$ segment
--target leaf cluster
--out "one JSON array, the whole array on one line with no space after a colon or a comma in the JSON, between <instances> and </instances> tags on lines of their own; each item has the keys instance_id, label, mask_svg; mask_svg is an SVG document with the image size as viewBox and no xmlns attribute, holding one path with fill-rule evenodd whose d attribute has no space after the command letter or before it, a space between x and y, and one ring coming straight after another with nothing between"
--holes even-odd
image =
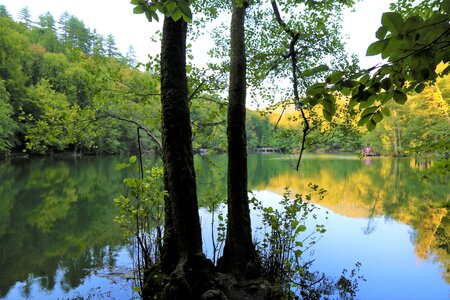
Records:
<instances>
[{"instance_id":1,"label":"leaf cluster","mask_svg":"<svg viewBox=\"0 0 450 300\"><path fill-rule=\"evenodd\" d=\"M192 22L192 12L188 1L184 0L163 0L157 1L149 0L131 0L131 4L135 6L133 10L134 14L144 14L151 23L152 20L159 21L158 12L162 13L165 17L169 17L176 21L182 19L186 22Z\"/></svg>"},{"instance_id":2,"label":"leaf cluster","mask_svg":"<svg viewBox=\"0 0 450 300\"><path fill-rule=\"evenodd\" d=\"M324 108L324 115L330 121L335 111L332 99L334 95L340 94L350 97L349 109L358 106L361 111L359 119L359 125L364 125L371 132L383 118L390 115L390 111L385 105L392 100L399 104L404 104L407 100L407 94L413 92L419 93L423 91L427 84L431 84L440 76L444 76L450 72L450 66L437 73L437 66L441 63L446 64L450 59L450 2L446 0L441 3L440 11L436 11L428 18L423 18L414 14L406 18L396 12L388 12L383 14L380 27L376 33L377 41L368 46L367 55L380 55L388 61L384 65L374 67L355 74L350 74L343 72L335 72L326 78L325 82L316 84L309 87L306 92L306 102L311 105L322 104Z\"/></svg>"}]
</instances>

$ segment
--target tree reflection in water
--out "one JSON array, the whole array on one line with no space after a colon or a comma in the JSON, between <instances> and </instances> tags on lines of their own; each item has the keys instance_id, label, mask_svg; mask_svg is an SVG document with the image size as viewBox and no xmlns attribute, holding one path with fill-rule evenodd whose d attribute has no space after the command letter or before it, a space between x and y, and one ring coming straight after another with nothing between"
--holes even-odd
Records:
<instances>
[{"instance_id":1,"label":"tree reflection in water","mask_svg":"<svg viewBox=\"0 0 450 300\"><path fill-rule=\"evenodd\" d=\"M49 291L55 289L55 285L60 284L63 291L68 291L80 285L90 269L115 266L114 250L123 242L120 233L114 225L112 221L117 212L111 200L121 191L120 181L126 175L113 169L117 159L85 158L80 160L64 159L39 159L28 161L17 159L8 162L0 163L0 177L7 179L0 182L1 197L0 202L0 271L0 297L4 297L15 283L19 281L26 282L22 289L23 296L29 296L31 284L36 281L41 289ZM62 272L61 283L56 282L58 272Z\"/></svg>"},{"instance_id":2,"label":"tree reflection in water","mask_svg":"<svg viewBox=\"0 0 450 300\"><path fill-rule=\"evenodd\" d=\"M35 285L50 294L59 289L62 298L68 291L81 287L92 269L117 267L117 253L121 246L127 244L113 223L116 212L112 199L122 192L121 180L127 175L114 169L115 165L125 159L113 157L102 157L74 159L16 159L0 162L0 290L0 298L6 296L15 287L20 289L21 297L33 296ZM351 218L363 218L368 220L359 229L367 235L375 235L380 217L394 220L409 225L413 231L411 235L416 255L420 259L437 261L442 267L442 277L450 284L449 270L450 266L449 246L450 236L448 178L438 177L420 181L417 171L423 167L412 159L402 159L370 158L370 162L350 157L305 157L300 172L295 171L295 157L254 155L249 157L249 186L252 190L269 191L281 195L287 186L294 193L305 193L310 182L328 190L326 196L319 204L337 214ZM208 156L213 165L202 159L196 159L200 206L208 207L205 195L213 189L218 198L226 198L226 155Z\"/></svg>"}]
</instances>

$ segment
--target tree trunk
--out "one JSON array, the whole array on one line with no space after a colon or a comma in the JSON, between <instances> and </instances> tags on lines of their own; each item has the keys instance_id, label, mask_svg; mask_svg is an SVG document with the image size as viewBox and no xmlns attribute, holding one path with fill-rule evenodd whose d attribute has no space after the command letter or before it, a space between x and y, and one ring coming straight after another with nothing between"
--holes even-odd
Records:
<instances>
[{"instance_id":1,"label":"tree trunk","mask_svg":"<svg viewBox=\"0 0 450 300\"><path fill-rule=\"evenodd\" d=\"M223 271L232 273L238 277L243 278L257 277L260 273L255 249L252 238L247 183L247 152L245 123L246 115L246 61L244 32L245 12L245 7L238 7L234 0L233 6L231 26L230 82L229 91L228 122L227 132L228 140L228 214L227 233L223 256L219 265Z\"/></svg>"},{"instance_id":2,"label":"tree trunk","mask_svg":"<svg viewBox=\"0 0 450 300\"><path fill-rule=\"evenodd\" d=\"M162 155L164 167L164 185L169 194L165 201L165 231L160 268L146 273L146 283L143 293L143 299L199 299L204 291L211 285L212 264L205 257L202 252L202 240L198 209L192 142L186 71L186 42L187 24L182 20L174 21L170 16L164 19L161 50L161 83L162 123Z\"/></svg>"},{"instance_id":3,"label":"tree trunk","mask_svg":"<svg viewBox=\"0 0 450 300\"><path fill-rule=\"evenodd\" d=\"M187 24L181 20L175 22L172 18L166 17L164 21L161 54L161 90L162 112L162 129L163 159L166 181L170 199L170 210L178 247L179 263L183 264L195 257L202 254L202 243L197 200L195 175L191 137L190 115L187 96L186 59L186 40Z\"/></svg>"},{"instance_id":4,"label":"tree trunk","mask_svg":"<svg viewBox=\"0 0 450 300\"><path fill-rule=\"evenodd\" d=\"M165 216L164 223L164 241L163 246L161 250L161 269L164 273L169 274L174 270L179 259L178 250L177 240L173 221L172 212L171 198L167 195L164 200L164 212ZM169 191L169 186L168 182L167 171L164 171L164 189Z\"/></svg>"}]
</instances>

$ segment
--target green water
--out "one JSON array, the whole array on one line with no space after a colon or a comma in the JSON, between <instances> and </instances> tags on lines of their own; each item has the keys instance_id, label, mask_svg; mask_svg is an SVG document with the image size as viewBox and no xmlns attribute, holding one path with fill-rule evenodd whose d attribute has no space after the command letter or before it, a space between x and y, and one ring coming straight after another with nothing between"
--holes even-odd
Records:
<instances>
[{"instance_id":1,"label":"green water","mask_svg":"<svg viewBox=\"0 0 450 300\"><path fill-rule=\"evenodd\" d=\"M382 159L362 160L346 156L311 156L303 159L300 172L295 171L296 157L255 155L249 157L249 186L263 202L274 204L286 186L296 193L306 192L308 182L313 182L328 191L326 197L318 203L330 216L327 225L328 232L315 248L316 268L337 276L343 268L350 268L357 260L362 263L361 273L369 280L360 286L360 299L447 299L450 293L449 250L450 223L447 208L441 204L449 201L448 177L421 181L416 174L429 164L411 159ZM80 296L98 298L109 296L119 299L130 299L133 295L130 290L131 282L114 283L108 274L132 268L128 245L112 221L116 213L112 199L123 191L121 181L126 173L114 170L114 165L127 159L116 157L88 157L76 159L25 159L21 158L0 162L0 298L13 299L44 299L69 298ZM226 156L208 156L209 161L196 157L200 206L208 205L207 195L212 191L224 198L226 194ZM205 237L209 235L205 227Z\"/></svg>"}]
</instances>

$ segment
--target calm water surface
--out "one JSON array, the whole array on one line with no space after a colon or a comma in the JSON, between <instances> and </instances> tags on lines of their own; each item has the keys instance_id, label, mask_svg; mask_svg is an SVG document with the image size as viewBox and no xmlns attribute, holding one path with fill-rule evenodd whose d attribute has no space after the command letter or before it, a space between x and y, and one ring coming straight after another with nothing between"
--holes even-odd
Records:
<instances>
[{"instance_id":1,"label":"calm water surface","mask_svg":"<svg viewBox=\"0 0 450 300\"><path fill-rule=\"evenodd\" d=\"M450 295L450 261L449 250L450 222L448 212L442 203L449 200L448 177L422 181L418 179L417 172L425 165L412 159L379 159L365 160L344 156L313 156L304 158L300 172L294 171L295 157L254 155L249 157L249 185L256 197L268 205L277 206L285 187L296 193L306 193L308 182L313 182L328 191L326 197L317 203L321 208L319 219L328 212L328 218L325 222L327 233L314 248L315 269L337 277L344 268L351 269L357 261L362 262L361 273L368 280L360 284L358 299L448 299ZM104 158L59 159L17 159L0 162L0 299L63 299L80 297L98 299L132 299L131 282L127 278L132 268L129 245L112 221L117 212L111 199L122 192L121 180L126 174L113 168L127 158L108 157ZM212 164L200 159L196 160L200 206L208 206L207 195L212 190L223 198L226 194L226 156L210 156ZM204 230L205 251L210 255L210 215L201 208L202 223ZM255 215L253 223L259 222Z\"/></svg>"}]
</instances>

